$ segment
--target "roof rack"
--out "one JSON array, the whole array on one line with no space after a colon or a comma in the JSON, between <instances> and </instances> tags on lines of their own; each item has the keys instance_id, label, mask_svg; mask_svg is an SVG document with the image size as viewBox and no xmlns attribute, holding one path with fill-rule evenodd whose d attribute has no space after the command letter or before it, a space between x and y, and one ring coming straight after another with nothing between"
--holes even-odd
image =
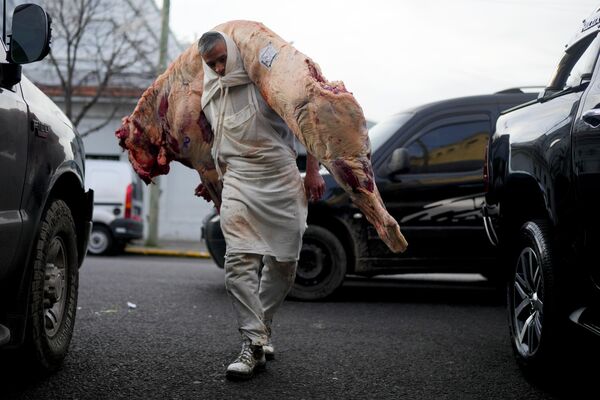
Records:
<instances>
[{"instance_id":1,"label":"roof rack","mask_svg":"<svg viewBox=\"0 0 600 400\"><path fill-rule=\"evenodd\" d=\"M505 94L526 93L533 93L538 92L544 89L544 86L520 86L522 87L517 87L505 89L497 92L494 93L496 94Z\"/></svg>"}]
</instances>

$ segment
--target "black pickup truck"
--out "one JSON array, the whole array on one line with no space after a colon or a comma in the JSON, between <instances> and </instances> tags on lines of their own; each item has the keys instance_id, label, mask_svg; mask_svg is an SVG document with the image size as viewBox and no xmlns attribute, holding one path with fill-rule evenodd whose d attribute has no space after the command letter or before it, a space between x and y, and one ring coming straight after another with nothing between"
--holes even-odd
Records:
<instances>
[{"instance_id":1,"label":"black pickup truck","mask_svg":"<svg viewBox=\"0 0 600 400\"><path fill-rule=\"evenodd\" d=\"M83 143L72 124L59 108L21 73L21 65L42 59L49 51L51 19L41 7L33 4L24 4L16 7L12 21L12 33L8 49L5 51L4 40L0 40L0 324L0 357L3 367L9 366L4 356L11 354L28 367L28 372L36 369L53 370L59 367L67 352L74 328L78 291L78 270L84 258L92 223L93 191L84 189L84 154Z\"/></svg>"},{"instance_id":2,"label":"black pickup truck","mask_svg":"<svg viewBox=\"0 0 600 400\"><path fill-rule=\"evenodd\" d=\"M600 16L599 12L584 21L583 26L568 46L549 85L536 100L508 111L498 119L495 132L489 143L485 174L488 190L485 197L484 220L490 242L498 246L505 256L505 268L508 278L508 313L512 346L518 362L525 371L534 373L551 368L564 352L572 349L571 333L587 335L584 330L600 336L600 264L598 253L600 242L600 66L597 62L600 48L599 24ZM580 333L576 326L584 328Z\"/></svg>"},{"instance_id":3,"label":"black pickup truck","mask_svg":"<svg viewBox=\"0 0 600 400\"><path fill-rule=\"evenodd\" d=\"M375 230L327 171L321 169L328 189L321 201L309 204L308 228L304 236L295 284L290 293L292 297L309 300L321 299L331 294L341 285L346 274L369 276L384 274L424 272L478 272L495 279L498 275L492 247L487 241L482 222L481 206L484 194L483 167L485 148L496 120L501 111L536 98L536 94L515 88L492 94L451 99L423 105L394 115L372 127L369 132L372 151L372 161L377 185L387 209L398 222L409 243L408 251L401 254L393 254L379 238ZM213 213L206 218L203 227L203 235L209 251L219 266L223 266L225 246L217 215Z\"/></svg>"}]
</instances>

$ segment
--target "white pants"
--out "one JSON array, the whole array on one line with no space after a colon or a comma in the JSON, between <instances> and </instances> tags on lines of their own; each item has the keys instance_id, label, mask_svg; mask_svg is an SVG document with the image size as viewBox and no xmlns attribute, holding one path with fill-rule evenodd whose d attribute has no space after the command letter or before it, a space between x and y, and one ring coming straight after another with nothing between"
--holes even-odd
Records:
<instances>
[{"instance_id":1,"label":"white pants","mask_svg":"<svg viewBox=\"0 0 600 400\"><path fill-rule=\"evenodd\" d=\"M282 303L292 286L295 278L297 261L285 262L279 262L274 257L248 253L227 253L225 260L225 285L236 313L240 333L251 341L253 345L262 345L266 344L273 317L276 311Z\"/></svg>"}]
</instances>

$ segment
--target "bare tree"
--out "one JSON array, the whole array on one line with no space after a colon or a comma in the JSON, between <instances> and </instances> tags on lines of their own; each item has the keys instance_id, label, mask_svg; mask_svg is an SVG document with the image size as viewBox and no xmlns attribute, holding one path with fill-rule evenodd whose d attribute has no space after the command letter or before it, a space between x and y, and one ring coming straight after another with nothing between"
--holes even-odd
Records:
<instances>
[{"instance_id":1,"label":"bare tree","mask_svg":"<svg viewBox=\"0 0 600 400\"><path fill-rule=\"evenodd\" d=\"M145 21L134 7L133 1L99 0L46 0L44 6L53 19L53 28L52 51L49 59L58 78L64 97L64 111L77 127L86 115L101 99L110 98L112 110L101 123L80 133L85 136L104 127L112 120L122 104L123 96L137 96L156 73L156 60L149 60L148 55L157 55L158 40L148 35L149 30L144 25Z\"/></svg>"}]
</instances>

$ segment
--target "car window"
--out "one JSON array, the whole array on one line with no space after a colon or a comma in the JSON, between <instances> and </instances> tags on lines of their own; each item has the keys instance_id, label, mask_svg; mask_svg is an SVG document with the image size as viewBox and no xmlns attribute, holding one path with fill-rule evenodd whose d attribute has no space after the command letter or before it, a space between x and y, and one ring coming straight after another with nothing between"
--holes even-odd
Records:
<instances>
[{"instance_id":1,"label":"car window","mask_svg":"<svg viewBox=\"0 0 600 400\"><path fill-rule=\"evenodd\" d=\"M584 78L590 79L595 66L600 48L600 36L596 35L592 35L582 40L579 43L568 50L562 58L550 83L549 88L556 90L563 90L579 86Z\"/></svg>"},{"instance_id":2,"label":"car window","mask_svg":"<svg viewBox=\"0 0 600 400\"><path fill-rule=\"evenodd\" d=\"M399 113L373 126L369 131L369 136L371 144L371 151L374 152L396 133L400 128L403 125L415 114L411 113Z\"/></svg>"},{"instance_id":3,"label":"car window","mask_svg":"<svg viewBox=\"0 0 600 400\"><path fill-rule=\"evenodd\" d=\"M407 147L410 163L410 173L430 173L451 172L472 171L482 168L485 149L490 133L490 124L489 120L466 122L443 125L430 130L420 136Z\"/></svg>"},{"instance_id":4,"label":"car window","mask_svg":"<svg viewBox=\"0 0 600 400\"><path fill-rule=\"evenodd\" d=\"M573 67L566 81L565 88L575 87L581 84L582 78L587 75L590 80L598 56L598 52L600 48L600 36L596 36L596 37L579 58Z\"/></svg>"},{"instance_id":5,"label":"car window","mask_svg":"<svg viewBox=\"0 0 600 400\"><path fill-rule=\"evenodd\" d=\"M0 61L1 63L5 63L6 61L6 52L4 44L4 43L1 38L0 41Z\"/></svg>"}]
</instances>

